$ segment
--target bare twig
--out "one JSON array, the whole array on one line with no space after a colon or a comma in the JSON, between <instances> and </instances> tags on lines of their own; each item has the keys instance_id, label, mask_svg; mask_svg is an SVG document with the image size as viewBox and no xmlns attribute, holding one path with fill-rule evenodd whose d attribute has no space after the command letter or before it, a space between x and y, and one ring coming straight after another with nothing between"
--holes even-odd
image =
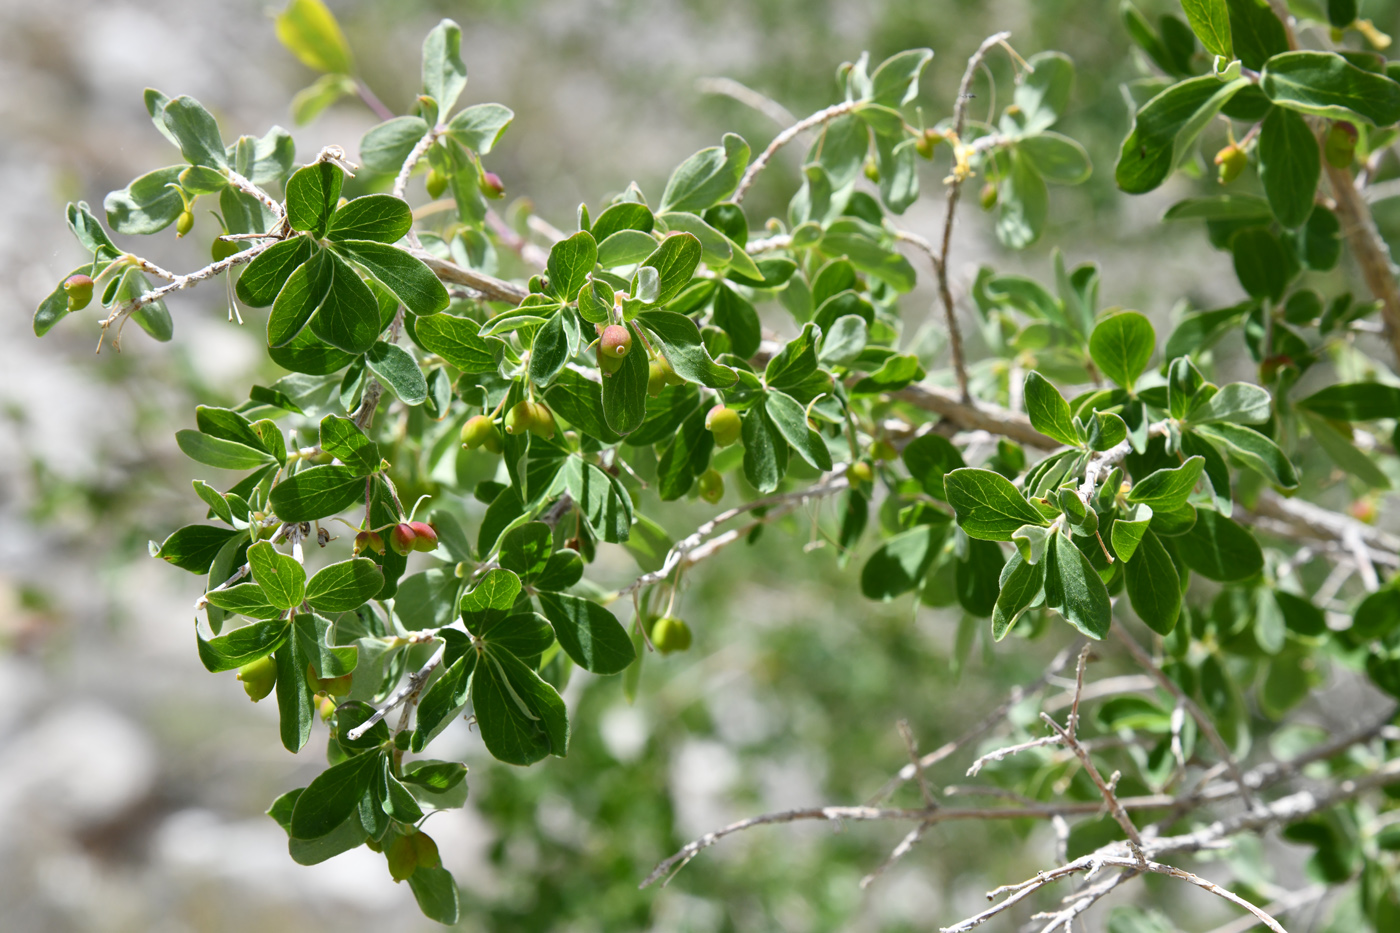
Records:
<instances>
[{"instance_id":1,"label":"bare twig","mask_svg":"<svg viewBox=\"0 0 1400 933\"><path fill-rule=\"evenodd\" d=\"M953 363L961 401L971 404L961 333L956 319L955 306L948 280L948 264L957 205L965 175L956 168L948 183L945 216L940 248L935 263L939 292L943 303ZM955 147L962 147L961 137L964 131L971 85L978 68L989 51L1009 38L1010 32L1003 31L988 37L970 58L960 83L954 109L952 133Z\"/></svg>"},{"instance_id":2,"label":"bare twig","mask_svg":"<svg viewBox=\"0 0 1400 933\"><path fill-rule=\"evenodd\" d=\"M360 738L377 723L383 720L392 709L418 691L427 679L442 661L446 645L442 644L419 670L410 675L406 682L397 689L376 709L375 713L363 722L346 733L346 737L352 741Z\"/></svg>"},{"instance_id":3,"label":"bare twig","mask_svg":"<svg viewBox=\"0 0 1400 933\"><path fill-rule=\"evenodd\" d=\"M485 299L518 305L528 294L527 290L513 283L465 268L419 248L409 249L410 254L424 262L442 281L465 286L480 294Z\"/></svg>"},{"instance_id":4,"label":"bare twig","mask_svg":"<svg viewBox=\"0 0 1400 933\"><path fill-rule=\"evenodd\" d=\"M1263 911L1268 915L1275 916L1288 913L1300 907L1319 900L1327 893L1327 886L1318 884L1296 892L1290 892L1264 907ZM1247 933L1263 922L1259 917L1252 916L1239 918L1214 929L1209 933Z\"/></svg>"},{"instance_id":5,"label":"bare twig","mask_svg":"<svg viewBox=\"0 0 1400 933\"><path fill-rule=\"evenodd\" d=\"M1143 860L1142 848L1143 842L1138 830L1124 810L1116 795L1110 782L1105 781L1093 763L1088 753L1073 735L1063 728L1048 714L1042 713L1040 718L1054 730L1076 755L1085 771L1094 782L1110 812L1128 838L1130 849L1140 862Z\"/></svg>"},{"instance_id":6,"label":"bare twig","mask_svg":"<svg viewBox=\"0 0 1400 933\"><path fill-rule=\"evenodd\" d=\"M780 126L787 126L796 122L796 117L779 103L759 92L733 79L726 77L701 77L695 83L696 89L701 93L727 96L761 113Z\"/></svg>"},{"instance_id":7,"label":"bare twig","mask_svg":"<svg viewBox=\"0 0 1400 933\"><path fill-rule=\"evenodd\" d=\"M1324 160L1340 223L1368 288L1374 297L1382 303L1381 316L1393 354L1400 361L1400 290L1388 246L1380 235L1365 199L1355 186L1350 170L1346 168L1337 168Z\"/></svg>"},{"instance_id":8,"label":"bare twig","mask_svg":"<svg viewBox=\"0 0 1400 933\"><path fill-rule=\"evenodd\" d=\"M760 155L750 163L731 199L734 204L740 203L757 176L777 152L782 147L804 132L827 123L854 110L859 102L846 101L819 111L792 125L777 135Z\"/></svg>"}]
</instances>

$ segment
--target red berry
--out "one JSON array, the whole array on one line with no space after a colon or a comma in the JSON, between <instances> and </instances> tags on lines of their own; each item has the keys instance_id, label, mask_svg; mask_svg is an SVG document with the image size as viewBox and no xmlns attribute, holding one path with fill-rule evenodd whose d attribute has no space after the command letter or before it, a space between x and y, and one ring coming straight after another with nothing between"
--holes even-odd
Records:
<instances>
[{"instance_id":1,"label":"red berry","mask_svg":"<svg viewBox=\"0 0 1400 933\"><path fill-rule=\"evenodd\" d=\"M395 526L391 533L391 545L394 551L401 556L407 556L414 548L417 535L412 527L406 523L402 523Z\"/></svg>"},{"instance_id":2,"label":"red berry","mask_svg":"<svg viewBox=\"0 0 1400 933\"><path fill-rule=\"evenodd\" d=\"M84 274L75 274L64 281L63 286L68 298L68 311L76 311L85 308L91 301L94 289L94 282L90 277Z\"/></svg>"},{"instance_id":3,"label":"red berry","mask_svg":"<svg viewBox=\"0 0 1400 933\"><path fill-rule=\"evenodd\" d=\"M605 328L600 340L600 348L603 353L619 359L625 357L632 347L632 335L626 326L613 324Z\"/></svg>"},{"instance_id":4,"label":"red berry","mask_svg":"<svg viewBox=\"0 0 1400 933\"><path fill-rule=\"evenodd\" d=\"M415 551L430 552L436 549L438 545L438 539L436 531L431 525L421 522L411 522L409 526L415 535L412 546Z\"/></svg>"}]
</instances>

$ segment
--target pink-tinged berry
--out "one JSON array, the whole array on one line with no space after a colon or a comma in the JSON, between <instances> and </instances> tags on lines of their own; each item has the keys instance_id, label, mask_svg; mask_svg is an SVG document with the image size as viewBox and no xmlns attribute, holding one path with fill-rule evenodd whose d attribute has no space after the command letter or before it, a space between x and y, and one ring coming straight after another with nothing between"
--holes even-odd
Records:
<instances>
[{"instance_id":1,"label":"pink-tinged berry","mask_svg":"<svg viewBox=\"0 0 1400 933\"><path fill-rule=\"evenodd\" d=\"M417 535L411 526L406 523L400 523L391 530L390 543L394 551L401 556L406 556L414 549L414 545Z\"/></svg>"}]
</instances>

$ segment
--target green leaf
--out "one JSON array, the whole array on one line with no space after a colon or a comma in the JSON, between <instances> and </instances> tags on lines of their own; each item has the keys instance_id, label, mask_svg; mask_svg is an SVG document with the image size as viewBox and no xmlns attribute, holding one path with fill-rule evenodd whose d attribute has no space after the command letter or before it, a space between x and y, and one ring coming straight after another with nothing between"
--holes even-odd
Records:
<instances>
[{"instance_id":1,"label":"green leaf","mask_svg":"<svg viewBox=\"0 0 1400 933\"><path fill-rule=\"evenodd\" d=\"M395 246L367 240L337 240L333 247L337 253L361 267L382 284L415 315L430 315L446 309L450 299L445 287L425 263Z\"/></svg>"},{"instance_id":2,"label":"green leaf","mask_svg":"<svg viewBox=\"0 0 1400 933\"><path fill-rule=\"evenodd\" d=\"M1374 382L1357 382L1329 386L1295 403L1296 407L1326 418L1345 421L1370 421L1400 417L1400 387Z\"/></svg>"},{"instance_id":3,"label":"green leaf","mask_svg":"<svg viewBox=\"0 0 1400 933\"><path fill-rule=\"evenodd\" d=\"M236 293L239 300L253 307L265 307L273 303L294 271L299 268L311 258L313 246L307 237L294 237L275 244L264 250L246 266L236 285Z\"/></svg>"},{"instance_id":4,"label":"green leaf","mask_svg":"<svg viewBox=\"0 0 1400 933\"><path fill-rule=\"evenodd\" d=\"M1044 177L1037 170L1029 154L1016 147L1009 152L1010 168L998 186L996 236L1001 243L1011 249L1024 249L1038 240L1044 228L1049 212L1048 193Z\"/></svg>"},{"instance_id":5,"label":"green leaf","mask_svg":"<svg viewBox=\"0 0 1400 933\"><path fill-rule=\"evenodd\" d=\"M360 160L367 170L383 174L396 175L417 144L429 130L428 124L418 116L403 116L391 119L372 128L363 137L360 144Z\"/></svg>"},{"instance_id":6,"label":"green leaf","mask_svg":"<svg viewBox=\"0 0 1400 933\"><path fill-rule=\"evenodd\" d=\"M422 92L434 100L443 114L449 112L467 83L467 69L460 56L461 29L452 19L443 19L425 38L422 57Z\"/></svg>"},{"instance_id":7,"label":"green leaf","mask_svg":"<svg viewBox=\"0 0 1400 933\"><path fill-rule=\"evenodd\" d=\"M1108 632L1111 622L1111 603L1106 587L1088 560L1069 538L1057 533L1048 546L1045 561L1045 597L1047 606L1060 612L1062 616L1084 634L1094 639L1102 639Z\"/></svg>"},{"instance_id":8,"label":"green leaf","mask_svg":"<svg viewBox=\"0 0 1400 933\"><path fill-rule=\"evenodd\" d=\"M837 318L831 326L824 332L820 343L819 362L834 365L849 365L859 357L869 341L869 325L862 316L854 314L848 314Z\"/></svg>"},{"instance_id":9,"label":"green leaf","mask_svg":"<svg viewBox=\"0 0 1400 933\"><path fill-rule=\"evenodd\" d=\"M371 372L383 383L407 406L421 405L427 399L427 382L417 362L410 353L397 345L377 340L365 355L365 362Z\"/></svg>"},{"instance_id":10,"label":"green leaf","mask_svg":"<svg viewBox=\"0 0 1400 933\"><path fill-rule=\"evenodd\" d=\"M1034 564L1028 563L1018 550L1003 567L1000 576L1000 589L992 614L992 633L995 641L1002 640L1026 610L1032 607L1043 597L1047 563L1043 561Z\"/></svg>"},{"instance_id":11,"label":"green leaf","mask_svg":"<svg viewBox=\"0 0 1400 933\"><path fill-rule=\"evenodd\" d=\"M173 322L163 301L157 300L144 305L133 312L132 317L144 331L162 342L171 340L173 332ZM151 289L151 282L139 268L132 266L124 272L110 303L114 306L135 300Z\"/></svg>"},{"instance_id":12,"label":"green leaf","mask_svg":"<svg viewBox=\"0 0 1400 933\"><path fill-rule=\"evenodd\" d=\"M449 870L439 867L419 866L407 880L421 911L429 919L448 926L456 925L460 918L459 888Z\"/></svg>"},{"instance_id":13,"label":"green leaf","mask_svg":"<svg viewBox=\"0 0 1400 933\"><path fill-rule=\"evenodd\" d=\"M1225 0L1182 0L1182 6L1192 30L1201 41L1207 52L1216 56L1221 56L1228 60L1234 58L1228 7Z\"/></svg>"},{"instance_id":14,"label":"green leaf","mask_svg":"<svg viewBox=\"0 0 1400 933\"><path fill-rule=\"evenodd\" d=\"M1151 506L1139 503L1125 514L1114 520L1110 535L1113 550L1118 559L1127 562L1131 562L1147 530L1154 513Z\"/></svg>"},{"instance_id":15,"label":"green leaf","mask_svg":"<svg viewBox=\"0 0 1400 933\"><path fill-rule=\"evenodd\" d=\"M573 301L593 270L598 258L597 244L590 233L582 231L554 244L550 251L547 267L550 293L563 302Z\"/></svg>"},{"instance_id":16,"label":"green leaf","mask_svg":"<svg viewBox=\"0 0 1400 933\"><path fill-rule=\"evenodd\" d=\"M662 451L657 467L658 494L663 501L674 501L689 492L697 475L709 462L714 447L713 434L704 428L706 413L703 408L696 407L687 415L674 433L674 438Z\"/></svg>"},{"instance_id":17,"label":"green leaf","mask_svg":"<svg viewBox=\"0 0 1400 933\"><path fill-rule=\"evenodd\" d=\"M189 163L219 169L227 169L228 165L220 132L213 116L194 98L182 95L169 101L163 110L163 122L180 146L182 154Z\"/></svg>"},{"instance_id":18,"label":"green leaf","mask_svg":"<svg viewBox=\"0 0 1400 933\"><path fill-rule=\"evenodd\" d=\"M861 572L861 591L865 598L888 601L918 587L940 550L946 534L946 526L922 525L895 535L884 542L881 546L867 561Z\"/></svg>"},{"instance_id":19,"label":"green leaf","mask_svg":"<svg viewBox=\"0 0 1400 933\"><path fill-rule=\"evenodd\" d=\"M984 469L964 468L948 472L943 478L949 504L954 507L960 527L971 537L997 541L1010 541L1013 533L1023 525L1047 526L1050 522L1021 493L1012 483L999 474Z\"/></svg>"},{"instance_id":20,"label":"green leaf","mask_svg":"<svg viewBox=\"0 0 1400 933\"><path fill-rule=\"evenodd\" d=\"M344 260L328 249L319 254L329 257L330 285L324 299L310 323L312 332L327 343L353 354L365 353L373 348L381 328L380 307L372 291Z\"/></svg>"},{"instance_id":21,"label":"green leaf","mask_svg":"<svg viewBox=\"0 0 1400 933\"><path fill-rule=\"evenodd\" d=\"M356 471L359 476L366 476L378 470L382 459L378 446L350 419L332 414L325 417L320 424L320 440L322 449Z\"/></svg>"},{"instance_id":22,"label":"green leaf","mask_svg":"<svg viewBox=\"0 0 1400 933\"><path fill-rule=\"evenodd\" d=\"M553 627L560 645L573 661L585 670L602 675L618 673L631 664L636 656L629 636L611 612L590 600L563 594L542 592L537 595L544 614Z\"/></svg>"},{"instance_id":23,"label":"green leaf","mask_svg":"<svg viewBox=\"0 0 1400 933\"><path fill-rule=\"evenodd\" d=\"M383 753L375 752L355 756L326 770L311 782L297 800L291 816L291 833L294 838L313 839L328 834L352 814L382 768L384 759Z\"/></svg>"},{"instance_id":24,"label":"green leaf","mask_svg":"<svg viewBox=\"0 0 1400 933\"><path fill-rule=\"evenodd\" d=\"M1192 570L1209 579L1224 582L1239 582L1253 576L1263 569L1263 556L1258 544L1248 531L1233 521L1211 510L1198 510L1196 523L1180 540L1178 551L1184 563Z\"/></svg>"},{"instance_id":25,"label":"green leaf","mask_svg":"<svg viewBox=\"0 0 1400 933\"><path fill-rule=\"evenodd\" d=\"M255 583L233 585L225 589L210 590L205 594L209 604L228 613L243 615L252 619L263 620L277 619L285 611L272 605L263 589ZM211 576L218 576L212 572L215 568L211 566ZM230 574L224 572L223 576L226 580ZM214 623L211 617L211 628Z\"/></svg>"},{"instance_id":26,"label":"green leaf","mask_svg":"<svg viewBox=\"0 0 1400 933\"><path fill-rule=\"evenodd\" d=\"M715 293L712 322L730 337L733 355L746 360L756 353L761 343L761 323L752 304L735 290L727 285L720 285Z\"/></svg>"},{"instance_id":27,"label":"green leaf","mask_svg":"<svg viewBox=\"0 0 1400 933\"><path fill-rule=\"evenodd\" d=\"M444 313L420 317L416 320L414 333L424 348L440 356L452 366L466 373L480 373L491 372L496 369L496 350L500 345L499 341L478 337L479 325L470 319Z\"/></svg>"},{"instance_id":28,"label":"green leaf","mask_svg":"<svg viewBox=\"0 0 1400 933\"><path fill-rule=\"evenodd\" d=\"M481 578L470 591L463 595L461 601L461 613L470 628L504 618L513 607L521 590L521 582L517 574L503 569L494 569Z\"/></svg>"},{"instance_id":29,"label":"green leaf","mask_svg":"<svg viewBox=\"0 0 1400 933\"><path fill-rule=\"evenodd\" d=\"M592 529L607 542L614 543L625 541L629 535L632 518L631 497L617 480L599 467L572 456L565 462L556 479L553 490L566 489L577 504Z\"/></svg>"},{"instance_id":30,"label":"green leaf","mask_svg":"<svg viewBox=\"0 0 1400 933\"><path fill-rule=\"evenodd\" d=\"M996 543L977 539L966 540L966 554L956 561L954 580L957 601L970 617L987 618L993 615L1000 588L1000 576L1005 564L1005 559L1001 549Z\"/></svg>"},{"instance_id":31,"label":"green leaf","mask_svg":"<svg viewBox=\"0 0 1400 933\"><path fill-rule=\"evenodd\" d=\"M1258 71L1271 57L1288 50L1287 31L1267 0L1226 0L1229 11L1234 54L1246 67Z\"/></svg>"},{"instance_id":32,"label":"green leaf","mask_svg":"<svg viewBox=\"0 0 1400 933\"><path fill-rule=\"evenodd\" d=\"M608 427L603 407L603 389L601 385L570 369L563 369L545 392L545 399L555 414L584 433L597 438L605 444L616 444L622 437Z\"/></svg>"},{"instance_id":33,"label":"green leaf","mask_svg":"<svg viewBox=\"0 0 1400 933\"><path fill-rule=\"evenodd\" d=\"M199 657L206 670L216 673L240 668L279 649L286 640L291 628L287 620L272 620L252 624L207 641L196 631Z\"/></svg>"},{"instance_id":34,"label":"green leaf","mask_svg":"<svg viewBox=\"0 0 1400 933\"><path fill-rule=\"evenodd\" d=\"M295 754L309 741L313 716L313 694L307 679L307 669L311 660L302 650L300 639L294 638L289 638L275 653L277 669L276 692L279 714L279 734L284 747Z\"/></svg>"},{"instance_id":35,"label":"green leaf","mask_svg":"<svg viewBox=\"0 0 1400 933\"><path fill-rule=\"evenodd\" d=\"M495 758L511 764L528 765L550 754L562 757L567 751L568 725L565 707L557 692L511 653L487 645L471 680L471 699L484 744Z\"/></svg>"},{"instance_id":36,"label":"green leaf","mask_svg":"<svg viewBox=\"0 0 1400 933\"><path fill-rule=\"evenodd\" d=\"M549 318L536 331L530 350L529 370L530 382L543 389L563 369L569 357L570 343L565 325L566 315L572 316L572 312L566 309L560 311ZM577 325L575 320L574 328L577 335Z\"/></svg>"},{"instance_id":37,"label":"green leaf","mask_svg":"<svg viewBox=\"0 0 1400 933\"><path fill-rule=\"evenodd\" d=\"M646 328L655 338L672 369L684 379L712 388L726 388L737 382L737 374L732 368L715 362L704 345L698 328L693 319L671 311L644 311L637 315L636 322Z\"/></svg>"},{"instance_id":38,"label":"green leaf","mask_svg":"<svg viewBox=\"0 0 1400 933\"><path fill-rule=\"evenodd\" d=\"M274 456L262 449L255 449L246 445L186 429L176 432L177 444L186 455L197 462L220 469L235 470L250 470L274 462Z\"/></svg>"},{"instance_id":39,"label":"green leaf","mask_svg":"<svg viewBox=\"0 0 1400 933\"><path fill-rule=\"evenodd\" d=\"M1012 102L1020 109L1024 122L1021 129L1024 134L1035 134L1053 125L1068 105L1074 80L1074 65L1069 57L1060 52L1044 51L1030 57L1029 64L1033 70L1022 75L1022 80L1015 85Z\"/></svg>"},{"instance_id":40,"label":"green leaf","mask_svg":"<svg viewBox=\"0 0 1400 933\"><path fill-rule=\"evenodd\" d=\"M337 206L344 177L340 168L329 162L319 162L302 168L292 175L286 185L286 220L293 230L309 232L318 238L324 236Z\"/></svg>"},{"instance_id":41,"label":"green leaf","mask_svg":"<svg viewBox=\"0 0 1400 933\"><path fill-rule=\"evenodd\" d=\"M646 411L646 395L649 372L646 354L641 352L632 352L623 358L621 365L617 371L604 378L602 392L603 409L608 427L621 436L627 434L643 423ZM644 346L635 324L630 322L627 326L636 346Z\"/></svg>"},{"instance_id":42,"label":"green leaf","mask_svg":"<svg viewBox=\"0 0 1400 933\"><path fill-rule=\"evenodd\" d=\"M1223 422L1198 428L1195 432L1224 447L1230 455L1257 471L1271 482L1285 489L1295 489L1298 485L1298 476L1292 464L1282 450L1267 437L1249 428Z\"/></svg>"},{"instance_id":43,"label":"green leaf","mask_svg":"<svg viewBox=\"0 0 1400 933\"><path fill-rule=\"evenodd\" d=\"M313 575L306 585L305 599L314 608L321 612L334 613L352 611L376 596L383 587L384 579L381 571L374 561L364 558L356 558L329 565Z\"/></svg>"},{"instance_id":44,"label":"green leaf","mask_svg":"<svg viewBox=\"0 0 1400 933\"><path fill-rule=\"evenodd\" d=\"M286 522L312 521L331 516L365 499L365 477L352 467L338 464L328 464L310 467L295 474L274 486L270 495L270 504L277 517Z\"/></svg>"},{"instance_id":45,"label":"green leaf","mask_svg":"<svg viewBox=\"0 0 1400 933\"><path fill-rule=\"evenodd\" d=\"M904 256L885 241L887 235L879 228L853 217L846 217L828 225L818 245L820 251L830 257L846 256L856 268L873 276L902 294L912 290L918 279L913 267Z\"/></svg>"},{"instance_id":46,"label":"green leaf","mask_svg":"<svg viewBox=\"0 0 1400 933\"><path fill-rule=\"evenodd\" d=\"M109 226L118 233L133 235L146 235L158 232L173 223L185 208L184 201L177 186L177 179L186 167L182 165L159 169L136 178L124 189L109 193L103 201Z\"/></svg>"},{"instance_id":47,"label":"green leaf","mask_svg":"<svg viewBox=\"0 0 1400 933\"><path fill-rule=\"evenodd\" d=\"M1276 105L1308 114L1341 120L1357 120L1378 126L1388 126L1400 121L1400 84L1383 75L1360 69L1335 52L1293 51L1273 56L1264 66L1259 81L1261 89Z\"/></svg>"},{"instance_id":48,"label":"green leaf","mask_svg":"<svg viewBox=\"0 0 1400 933\"><path fill-rule=\"evenodd\" d=\"M265 541L252 545L248 550L248 561L253 579L264 591L272 605L283 610L291 609L299 605L304 598L306 586L306 574L301 565L292 557L277 552L271 543Z\"/></svg>"},{"instance_id":49,"label":"green leaf","mask_svg":"<svg viewBox=\"0 0 1400 933\"><path fill-rule=\"evenodd\" d=\"M412 631L441 628L451 623L456 614L456 599L462 584L450 567L435 566L430 569L404 577L399 583L394 603L394 614L405 629Z\"/></svg>"},{"instance_id":50,"label":"green leaf","mask_svg":"<svg viewBox=\"0 0 1400 933\"><path fill-rule=\"evenodd\" d=\"M1089 339L1089 353L1101 372L1115 383L1131 392L1137 379L1147 367L1155 348L1155 331L1146 317L1136 312L1128 311L1109 315L1096 325Z\"/></svg>"},{"instance_id":51,"label":"green leaf","mask_svg":"<svg viewBox=\"0 0 1400 933\"><path fill-rule=\"evenodd\" d=\"M329 107L341 98L353 95L357 92L357 85L353 79L344 74L323 74L310 84L293 95L290 106L294 124L300 127L311 122Z\"/></svg>"},{"instance_id":52,"label":"green leaf","mask_svg":"<svg viewBox=\"0 0 1400 933\"><path fill-rule=\"evenodd\" d=\"M400 198L385 194L372 194L353 199L334 211L326 235L331 241L371 241L381 244L393 244L403 238L412 226L412 213L407 203Z\"/></svg>"},{"instance_id":53,"label":"green leaf","mask_svg":"<svg viewBox=\"0 0 1400 933\"><path fill-rule=\"evenodd\" d=\"M484 103L468 107L459 112L448 124L448 135L458 143L479 155L489 154L493 147L513 119L514 113L507 107L494 103Z\"/></svg>"},{"instance_id":54,"label":"green leaf","mask_svg":"<svg viewBox=\"0 0 1400 933\"><path fill-rule=\"evenodd\" d=\"M1078 185L1088 180L1092 172L1092 165L1087 151L1076 141L1060 134L1047 131L1020 140L1017 144L1018 151L1047 182L1055 184Z\"/></svg>"},{"instance_id":55,"label":"green leaf","mask_svg":"<svg viewBox=\"0 0 1400 933\"><path fill-rule=\"evenodd\" d=\"M275 19L275 28L278 39L306 66L321 72L349 74L352 70L351 55L348 44L334 16L321 0L290 0L287 6Z\"/></svg>"},{"instance_id":56,"label":"green leaf","mask_svg":"<svg viewBox=\"0 0 1400 933\"><path fill-rule=\"evenodd\" d=\"M1149 530L1143 535L1133 558L1124 567L1126 588L1131 605L1140 618L1156 633L1166 636L1174 629L1180 612L1182 599L1181 584L1175 565L1155 533Z\"/></svg>"},{"instance_id":57,"label":"green leaf","mask_svg":"<svg viewBox=\"0 0 1400 933\"><path fill-rule=\"evenodd\" d=\"M679 211L700 212L728 198L735 191L748 164L751 149L742 138L734 134L725 134L722 141L723 147L712 147L699 151L684 161L671 175L662 197L660 207L661 212Z\"/></svg>"},{"instance_id":58,"label":"green leaf","mask_svg":"<svg viewBox=\"0 0 1400 933\"><path fill-rule=\"evenodd\" d=\"M1133 129L1123 142L1115 172L1116 181L1123 191L1134 194L1146 193L1158 187L1190 153L1194 142L1204 128L1235 94L1250 83L1244 78L1225 83L1211 75L1205 75L1176 83L1148 101L1136 114Z\"/></svg>"},{"instance_id":59,"label":"green leaf","mask_svg":"<svg viewBox=\"0 0 1400 933\"><path fill-rule=\"evenodd\" d=\"M1025 408L1032 426L1041 433L1069 446L1082 446L1083 442L1076 429L1070 407L1058 390L1047 380L1034 370L1027 375L1024 385Z\"/></svg>"},{"instance_id":60,"label":"green leaf","mask_svg":"<svg viewBox=\"0 0 1400 933\"><path fill-rule=\"evenodd\" d=\"M947 473L965 466L960 451L946 438L934 432L917 437L904 447L901 456L911 476L920 483L924 491L938 499L947 501L944 482Z\"/></svg>"},{"instance_id":61,"label":"green leaf","mask_svg":"<svg viewBox=\"0 0 1400 933\"><path fill-rule=\"evenodd\" d=\"M642 265L656 270L658 274L658 295L652 303L657 306L663 306L680 294L690 282L700 261L703 251L700 241L691 233L674 233L667 236ZM634 277L631 291L635 294L638 280Z\"/></svg>"},{"instance_id":62,"label":"green leaf","mask_svg":"<svg viewBox=\"0 0 1400 933\"><path fill-rule=\"evenodd\" d=\"M1330 421L1311 415L1304 411L1304 417L1311 435L1337 466L1374 488L1387 489L1391 486L1390 480L1374 461L1352 443L1350 430L1340 430Z\"/></svg>"},{"instance_id":63,"label":"green leaf","mask_svg":"<svg viewBox=\"0 0 1400 933\"><path fill-rule=\"evenodd\" d=\"M869 100L875 104L897 108L913 100L918 95L918 81L923 70L935 53L930 49L920 48L899 52L882 62L871 77Z\"/></svg>"},{"instance_id":64,"label":"green leaf","mask_svg":"<svg viewBox=\"0 0 1400 933\"><path fill-rule=\"evenodd\" d=\"M181 528L171 534L158 549L152 544L152 556L165 560L177 567L198 574L207 574L215 558L224 545L232 538L243 533L231 529L205 525L189 525Z\"/></svg>"},{"instance_id":65,"label":"green leaf","mask_svg":"<svg viewBox=\"0 0 1400 933\"><path fill-rule=\"evenodd\" d=\"M810 466L821 471L830 471L833 465L830 454L821 435L809 426L804 407L794 399L775 388L765 395L765 409L772 423L783 437Z\"/></svg>"},{"instance_id":66,"label":"green leaf","mask_svg":"<svg viewBox=\"0 0 1400 933\"><path fill-rule=\"evenodd\" d=\"M1207 398L1199 398L1186 414L1186 421L1197 425L1218 422L1228 422L1240 424L1255 424L1267 422L1272 415L1272 400L1267 391L1258 386L1247 383L1229 383Z\"/></svg>"},{"instance_id":67,"label":"green leaf","mask_svg":"<svg viewBox=\"0 0 1400 933\"><path fill-rule=\"evenodd\" d=\"M766 411L766 406L755 405L746 412L743 419L742 440L744 448L743 463L745 478L762 494L773 492L786 473L788 461L788 446Z\"/></svg>"},{"instance_id":68,"label":"green leaf","mask_svg":"<svg viewBox=\"0 0 1400 933\"><path fill-rule=\"evenodd\" d=\"M268 345L275 348L287 345L300 334L315 313L326 301L333 283L335 257L327 250L318 250L311 256L310 260L294 269L277 293L267 325Z\"/></svg>"},{"instance_id":69,"label":"green leaf","mask_svg":"<svg viewBox=\"0 0 1400 933\"><path fill-rule=\"evenodd\" d=\"M1224 194L1212 196L1187 198L1174 204L1163 216L1164 221L1186 220L1191 219L1268 222L1273 217L1268 201L1255 195L1237 194Z\"/></svg>"},{"instance_id":70,"label":"green leaf","mask_svg":"<svg viewBox=\"0 0 1400 933\"><path fill-rule=\"evenodd\" d=\"M1204 457L1194 456L1189 458L1180 467L1159 469L1134 484L1127 494L1128 502L1144 504L1158 512L1171 512L1184 506L1199 480L1205 465Z\"/></svg>"},{"instance_id":71,"label":"green leaf","mask_svg":"<svg viewBox=\"0 0 1400 933\"><path fill-rule=\"evenodd\" d=\"M501 568L509 571L524 579L541 572L547 564L552 550L552 529L543 522L529 522L508 531L500 541L498 560Z\"/></svg>"},{"instance_id":72,"label":"green leaf","mask_svg":"<svg viewBox=\"0 0 1400 933\"><path fill-rule=\"evenodd\" d=\"M1257 145L1260 177L1274 215L1284 227L1297 228L1307 221L1313 210L1316 191L1321 172L1321 163L1318 142L1303 117L1290 110L1275 106L1263 122Z\"/></svg>"}]
</instances>

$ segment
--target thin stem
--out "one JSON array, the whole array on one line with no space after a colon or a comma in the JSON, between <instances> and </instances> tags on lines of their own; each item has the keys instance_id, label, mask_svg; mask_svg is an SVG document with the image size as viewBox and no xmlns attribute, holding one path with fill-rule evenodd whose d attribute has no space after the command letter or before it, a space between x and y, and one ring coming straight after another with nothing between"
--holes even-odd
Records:
<instances>
[{"instance_id":1,"label":"thin stem","mask_svg":"<svg viewBox=\"0 0 1400 933\"><path fill-rule=\"evenodd\" d=\"M785 129L774 138L767 147L748 167L731 199L734 204L740 203L758 175L772 158L781 148L803 132L827 123L854 110L859 102L847 101L817 112Z\"/></svg>"}]
</instances>

